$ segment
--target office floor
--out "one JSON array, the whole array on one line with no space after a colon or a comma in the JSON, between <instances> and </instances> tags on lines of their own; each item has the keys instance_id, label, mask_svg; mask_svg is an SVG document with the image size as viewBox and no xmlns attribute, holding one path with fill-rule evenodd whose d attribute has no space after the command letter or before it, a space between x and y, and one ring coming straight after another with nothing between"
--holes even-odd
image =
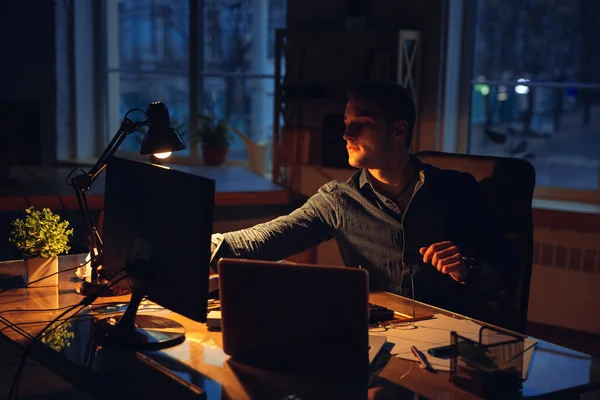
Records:
<instances>
[{"instance_id":1,"label":"office floor","mask_svg":"<svg viewBox=\"0 0 600 400\"><path fill-rule=\"evenodd\" d=\"M600 335L596 335L584 332L575 331L564 328L529 322L527 325L527 334L541 339L591 355L600 359Z\"/></svg>"}]
</instances>

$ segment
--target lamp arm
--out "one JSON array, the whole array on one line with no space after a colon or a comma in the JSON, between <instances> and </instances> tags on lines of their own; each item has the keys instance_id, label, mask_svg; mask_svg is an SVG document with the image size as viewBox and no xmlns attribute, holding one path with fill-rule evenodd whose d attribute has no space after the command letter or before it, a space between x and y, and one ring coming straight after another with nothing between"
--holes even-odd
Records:
<instances>
[{"instance_id":1,"label":"lamp arm","mask_svg":"<svg viewBox=\"0 0 600 400\"><path fill-rule=\"evenodd\" d=\"M87 243L91 258L91 267L93 271L98 271L102 265L100 258L102 251L103 242L97 230L87 199L86 192L75 188L76 197L82 217Z\"/></svg>"},{"instance_id":2,"label":"lamp arm","mask_svg":"<svg viewBox=\"0 0 600 400\"><path fill-rule=\"evenodd\" d=\"M82 215L86 238L91 258L91 267L94 278L99 279L98 273L101 269L103 263L101 259L103 242L99 234L87 200L86 192L90 190L92 185L96 179L105 168L106 164L108 158L113 155L128 135L138 130L143 126L149 125L147 121L135 122L125 118L122 123L120 128L115 135L94 166L86 173L76 176L72 179L70 184L75 191L79 209Z\"/></svg>"},{"instance_id":3,"label":"lamp arm","mask_svg":"<svg viewBox=\"0 0 600 400\"><path fill-rule=\"evenodd\" d=\"M104 169L106 166L107 159L115 153L128 135L138 130L143 126L147 126L149 121L134 122L125 117L120 128L97 161L95 165L89 170L87 174L90 178L90 186Z\"/></svg>"}]
</instances>

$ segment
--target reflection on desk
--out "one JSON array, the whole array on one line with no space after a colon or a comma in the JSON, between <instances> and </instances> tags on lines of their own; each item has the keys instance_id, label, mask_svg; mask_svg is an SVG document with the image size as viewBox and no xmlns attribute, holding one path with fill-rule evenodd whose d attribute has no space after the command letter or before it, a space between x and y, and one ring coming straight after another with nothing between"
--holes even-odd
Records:
<instances>
[{"instance_id":1,"label":"reflection on desk","mask_svg":"<svg viewBox=\"0 0 600 400\"><path fill-rule=\"evenodd\" d=\"M291 376L242 365L228 359L221 349L222 342L220 332L211 332L203 325L163 309L156 309L150 304L142 313L149 312L168 317L182 323L187 329L185 342L175 347L159 351L138 353L99 347L95 343L89 317L74 320L68 329L75 335L70 345L58 353L43 345L34 346L33 356L96 398L109 399L125 398L133 393L151 398L199 398L199 388L204 391L208 399L220 399L283 398L292 394L302 398L367 398L367 388L365 383L330 377ZM522 392L523 398L553 393L580 393L600 387L600 364L596 358L539 340ZM32 312L1 312L10 309L41 309L47 305L64 307L78 303L82 298L75 293L76 284L69 282L69 272L60 276L58 290L32 289L15 289L0 294L0 330L11 324L26 324L6 329L0 333L15 343L26 344L44 325L30 322L55 318L60 311ZM433 374L419 368L415 362L391 357L368 392L369 397L392 395L396 398L414 398L413 391L427 398L471 399L476 397L451 385L447 371ZM371 293L370 301L402 312L411 309L412 301L389 293ZM422 304L416 304L421 311L457 318L462 317ZM78 256L61 257L60 269L66 269L83 260ZM116 297L109 300L124 303L128 297ZM335 371L335 360L331 360L332 371Z\"/></svg>"}]
</instances>

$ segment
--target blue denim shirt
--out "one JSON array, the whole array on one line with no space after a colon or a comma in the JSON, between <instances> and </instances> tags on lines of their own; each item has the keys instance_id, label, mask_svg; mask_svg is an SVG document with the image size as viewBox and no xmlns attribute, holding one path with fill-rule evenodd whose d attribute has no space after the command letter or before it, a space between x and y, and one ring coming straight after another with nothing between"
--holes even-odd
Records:
<instances>
[{"instance_id":1,"label":"blue denim shirt","mask_svg":"<svg viewBox=\"0 0 600 400\"><path fill-rule=\"evenodd\" d=\"M289 214L250 228L213 236L213 262L222 257L238 257L251 259L280 260L308 249L330 239L336 239L344 264L349 267L360 267L368 269L371 289L379 289L411 297L411 275L414 280L414 295L417 300L457 312L465 312L466 291L469 285L457 282L448 275L443 274L430 264L423 263L419 249L441 241L451 241L458 246L463 256L472 257L485 268L495 268L502 275L505 285L513 285L518 278L520 265L511 243L500 233L488 212L479 185L472 175L452 170L442 170L416 161L420 170L420 177L404 215L393 201L375 190L369 182L366 169L358 171L345 182L333 181L324 185L299 208Z\"/></svg>"}]
</instances>

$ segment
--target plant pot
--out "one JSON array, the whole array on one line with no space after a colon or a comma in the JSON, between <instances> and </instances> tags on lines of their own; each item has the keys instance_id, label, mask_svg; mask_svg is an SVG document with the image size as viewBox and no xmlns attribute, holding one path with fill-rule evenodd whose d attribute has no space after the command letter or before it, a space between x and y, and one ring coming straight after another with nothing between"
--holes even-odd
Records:
<instances>
[{"instance_id":1,"label":"plant pot","mask_svg":"<svg viewBox=\"0 0 600 400\"><path fill-rule=\"evenodd\" d=\"M224 147L208 145L202 147L202 150L204 165L209 166L219 166L223 164L227 158L229 147Z\"/></svg>"},{"instance_id":2,"label":"plant pot","mask_svg":"<svg viewBox=\"0 0 600 400\"><path fill-rule=\"evenodd\" d=\"M58 286L58 257L37 257L35 258L25 258L25 271L24 278L25 282L28 287L39 287ZM53 274L47 278L43 277Z\"/></svg>"}]
</instances>

